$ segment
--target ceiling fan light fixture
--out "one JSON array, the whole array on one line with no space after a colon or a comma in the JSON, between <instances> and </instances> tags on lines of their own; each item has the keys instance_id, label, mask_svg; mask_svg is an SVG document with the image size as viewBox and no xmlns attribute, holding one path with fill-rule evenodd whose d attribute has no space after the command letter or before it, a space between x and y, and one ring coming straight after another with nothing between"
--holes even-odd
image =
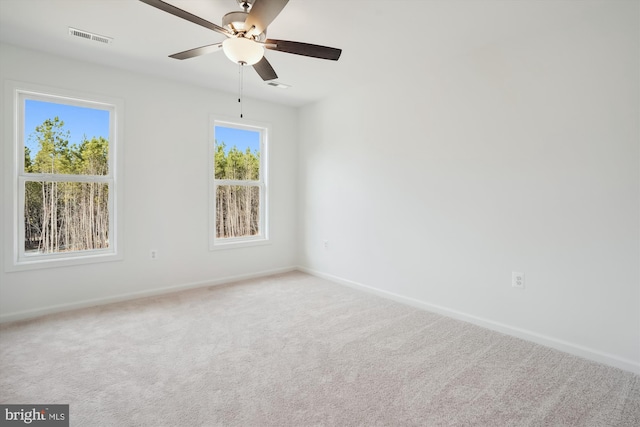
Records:
<instances>
[{"instance_id":1,"label":"ceiling fan light fixture","mask_svg":"<svg viewBox=\"0 0 640 427\"><path fill-rule=\"evenodd\" d=\"M234 38L229 38L223 41L222 45L224 53L232 62L247 65L253 65L260 61L264 55L264 47L250 39L242 37L232 37Z\"/></svg>"}]
</instances>

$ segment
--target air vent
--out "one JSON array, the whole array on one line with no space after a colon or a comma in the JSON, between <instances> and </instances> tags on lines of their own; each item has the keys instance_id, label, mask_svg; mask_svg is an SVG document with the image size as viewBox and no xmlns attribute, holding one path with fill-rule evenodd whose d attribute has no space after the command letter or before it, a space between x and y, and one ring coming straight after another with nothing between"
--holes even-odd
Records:
<instances>
[{"instance_id":1,"label":"air vent","mask_svg":"<svg viewBox=\"0 0 640 427\"><path fill-rule=\"evenodd\" d=\"M106 44L110 44L113 42L113 38L96 34L81 30L69 27L69 35L70 35L86 39Z\"/></svg>"},{"instance_id":2,"label":"air vent","mask_svg":"<svg viewBox=\"0 0 640 427\"><path fill-rule=\"evenodd\" d=\"M266 83L267 85L272 86L277 88L286 89L291 87L291 86L286 84L277 82L270 81Z\"/></svg>"}]
</instances>

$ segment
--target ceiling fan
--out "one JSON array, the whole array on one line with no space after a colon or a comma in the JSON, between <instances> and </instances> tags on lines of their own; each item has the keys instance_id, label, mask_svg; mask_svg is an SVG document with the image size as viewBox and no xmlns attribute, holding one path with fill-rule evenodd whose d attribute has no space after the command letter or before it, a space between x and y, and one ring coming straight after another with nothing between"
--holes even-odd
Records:
<instances>
[{"instance_id":1,"label":"ceiling fan","mask_svg":"<svg viewBox=\"0 0 640 427\"><path fill-rule=\"evenodd\" d=\"M273 39L267 39L266 34L268 25L274 20L290 0L236 0L243 11L233 11L223 16L221 26L215 24L161 0L139 0L144 3L171 14L221 34L227 37L223 42L207 45L170 55L171 58L182 60L199 56L217 51L221 47L229 59L235 63L242 65L252 65L263 81L275 80L278 76L264 55L264 49L272 50L327 60L338 60L341 54L341 49L299 42Z\"/></svg>"}]
</instances>

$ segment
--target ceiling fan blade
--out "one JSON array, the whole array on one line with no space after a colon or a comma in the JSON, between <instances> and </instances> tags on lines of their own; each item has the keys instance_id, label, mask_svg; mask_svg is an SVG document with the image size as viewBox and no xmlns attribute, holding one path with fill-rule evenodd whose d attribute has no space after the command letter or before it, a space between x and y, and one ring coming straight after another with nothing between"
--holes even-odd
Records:
<instances>
[{"instance_id":1,"label":"ceiling fan blade","mask_svg":"<svg viewBox=\"0 0 640 427\"><path fill-rule=\"evenodd\" d=\"M191 58L211 53L218 51L221 47L223 43L217 43L215 44L208 45L173 54L168 57L172 58L182 60Z\"/></svg>"},{"instance_id":2,"label":"ceiling fan blade","mask_svg":"<svg viewBox=\"0 0 640 427\"><path fill-rule=\"evenodd\" d=\"M263 46L268 49L289 53L322 59L332 60L337 61L341 54L342 50L340 49L322 46L299 42L281 40L271 39L266 39Z\"/></svg>"},{"instance_id":3,"label":"ceiling fan blade","mask_svg":"<svg viewBox=\"0 0 640 427\"><path fill-rule=\"evenodd\" d=\"M278 76L264 55L261 60L257 63L253 65L253 67L262 79L266 81L277 79Z\"/></svg>"},{"instance_id":4,"label":"ceiling fan blade","mask_svg":"<svg viewBox=\"0 0 640 427\"><path fill-rule=\"evenodd\" d=\"M289 0L255 0L243 27L251 30L247 31L249 35L260 35L277 16L287 4Z\"/></svg>"},{"instance_id":5,"label":"ceiling fan blade","mask_svg":"<svg viewBox=\"0 0 640 427\"><path fill-rule=\"evenodd\" d=\"M228 36L232 33L226 29L188 12L161 0L139 0L142 2L161 10L201 26L220 33Z\"/></svg>"}]
</instances>

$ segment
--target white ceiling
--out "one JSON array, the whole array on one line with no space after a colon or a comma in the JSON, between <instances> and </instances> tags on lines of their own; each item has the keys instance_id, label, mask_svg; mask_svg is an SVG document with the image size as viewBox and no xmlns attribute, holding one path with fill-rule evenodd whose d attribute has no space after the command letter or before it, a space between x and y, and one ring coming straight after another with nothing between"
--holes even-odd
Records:
<instances>
[{"instance_id":1,"label":"white ceiling","mask_svg":"<svg viewBox=\"0 0 640 427\"><path fill-rule=\"evenodd\" d=\"M540 31L546 27L564 25L568 19L577 19L571 7L556 8L561 2L506 0L292 0L268 28L268 37L324 45L344 49L338 62L321 60L267 50L266 55L279 76L278 81L293 86L285 90L267 86L252 69L245 69L244 92L246 96L292 106L301 106L356 84L392 84L395 79L423 77L428 74L429 66L444 56L524 32ZM137 0L0 0L0 41L11 44L80 60L189 82L196 85L233 93L238 92L238 68L220 52L183 61L168 58L169 54L221 41L222 35L158 10ZM239 9L236 0L166 0L176 6L218 24L225 13ZM109 46L68 35L68 27L112 37L115 41Z\"/></svg>"}]
</instances>

